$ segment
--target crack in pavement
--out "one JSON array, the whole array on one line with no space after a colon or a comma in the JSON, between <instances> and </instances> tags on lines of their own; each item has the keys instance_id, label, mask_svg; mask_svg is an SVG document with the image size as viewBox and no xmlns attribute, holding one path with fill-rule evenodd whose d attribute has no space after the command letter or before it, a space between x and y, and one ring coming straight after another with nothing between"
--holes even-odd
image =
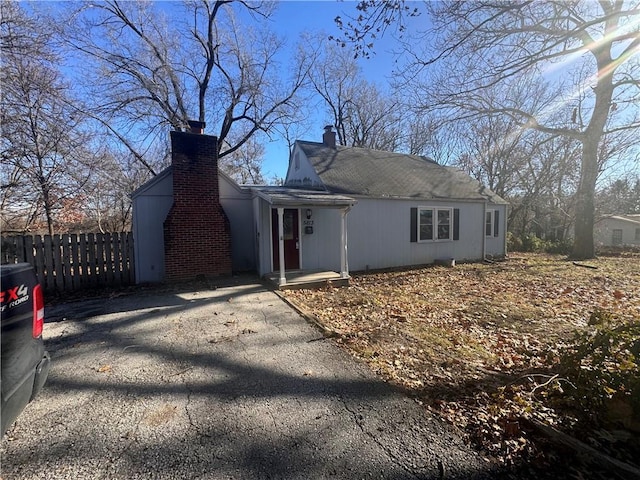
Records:
<instances>
[{"instance_id":1,"label":"crack in pavement","mask_svg":"<svg viewBox=\"0 0 640 480\"><path fill-rule=\"evenodd\" d=\"M411 467L402 462L400 458L391 451L390 447L381 442L377 437L364 427L363 423L364 419L364 416L350 407L347 401L343 396L338 396L345 409L348 412L352 415L356 424L362 432L374 441L386 454L389 459L397 466L398 466L417 479L420 479L420 474L412 469Z\"/></svg>"}]
</instances>

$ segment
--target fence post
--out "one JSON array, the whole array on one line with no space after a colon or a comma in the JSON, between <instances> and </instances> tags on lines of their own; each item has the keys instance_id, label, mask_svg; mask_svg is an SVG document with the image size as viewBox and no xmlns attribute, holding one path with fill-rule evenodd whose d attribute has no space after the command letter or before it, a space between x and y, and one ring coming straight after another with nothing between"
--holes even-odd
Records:
<instances>
[{"instance_id":1,"label":"fence post","mask_svg":"<svg viewBox=\"0 0 640 480\"><path fill-rule=\"evenodd\" d=\"M38 279L43 288L46 288L45 263L44 256L44 246L42 237L39 234L34 237L35 261L35 266Z\"/></svg>"},{"instance_id":2,"label":"fence post","mask_svg":"<svg viewBox=\"0 0 640 480\"><path fill-rule=\"evenodd\" d=\"M34 251L34 236L24 236L24 254L25 252L24 260L32 265L36 268L36 265Z\"/></svg>"},{"instance_id":3,"label":"fence post","mask_svg":"<svg viewBox=\"0 0 640 480\"><path fill-rule=\"evenodd\" d=\"M114 279L113 260L112 238L110 233L106 233L103 235L104 243L104 265L103 269L105 276L105 285L111 285Z\"/></svg>"},{"instance_id":4,"label":"fence post","mask_svg":"<svg viewBox=\"0 0 640 480\"><path fill-rule=\"evenodd\" d=\"M54 266L53 270L55 271L54 280L55 287L56 291L64 291L64 271L62 263L62 256L61 251L62 247L61 242L61 236L57 234L52 236L52 246L53 254Z\"/></svg>"},{"instance_id":5,"label":"fence post","mask_svg":"<svg viewBox=\"0 0 640 480\"><path fill-rule=\"evenodd\" d=\"M79 257L79 242L77 234L71 234L70 237L71 258L73 275L72 276L72 286L73 290L79 290L81 283L81 275Z\"/></svg>"},{"instance_id":6,"label":"fence post","mask_svg":"<svg viewBox=\"0 0 640 480\"><path fill-rule=\"evenodd\" d=\"M64 273L64 290L69 291L73 289L73 276L71 260L70 245L70 234L62 234L62 262Z\"/></svg>"},{"instance_id":7,"label":"fence post","mask_svg":"<svg viewBox=\"0 0 640 480\"><path fill-rule=\"evenodd\" d=\"M129 283L132 285L136 283L135 270L135 262L134 238L132 232L127 232L127 256L129 271Z\"/></svg>"},{"instance_id":8,"label":"fence post","mask_svg":"<svg viewBox=\"0 0 640 480\"><path fill-rule=\"evenodd\" d=\"M25 237L23 236L18 236L16 237L15 238L15 253L17 258L17 262L21 263L26 261L25 249L24 242Z\"/></svg>"},{"instance_id":9,"label":"fence post","mask_svg":"<svg viewBox=\"0 0 640 480\"><path fill-rule=\"evenodd\" d=\"M79 246L80 262L82 270L81 277L81 283L82 287L86 287L90 281L88 251L88 243L86 234L80 234L79 239Z\"/></svg>"},{"instance_id":10,"label":"fence post","mask_svg":"<svg viewBox=\"0 0 640 480\"><path fill-rule=\"evenodd\" d=\"M113 256L113 260L112 264L113 270L113 281L115 285L121 285L122 281L121 276L121 270L120 247L120 234L116 232L112 234Z\"/></svg>"},{"instance_id":11,"label":"fence post","mask_svg":"<svg viewBox=\"0 0 640 480\"><path fill-rule=\"evenodd\" d=\"M51 291L55 290L54 264L53 255L53 248L52 237L49 235L44 235L44 266L46 282L46 290Z\"/></svg>"},{"instance_id":12,"label":"fence post","mask_svg":"<svg viewBox=\"0 0 640 480\"><path fill-rule=\"evenodd\" d=\"M88 268L90 276L88 278L90 285L95 286L97 283L97 279L96 258L96 247L95 236L93 233L89 233L87 237L87 245L89 261Z\"/></svg>"}]
</instances>

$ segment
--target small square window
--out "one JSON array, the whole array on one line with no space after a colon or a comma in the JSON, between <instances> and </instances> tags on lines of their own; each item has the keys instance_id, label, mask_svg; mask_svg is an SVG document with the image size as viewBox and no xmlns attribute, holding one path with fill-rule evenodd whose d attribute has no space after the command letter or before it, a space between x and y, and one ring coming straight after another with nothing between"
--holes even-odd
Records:
<instances>
[{"instance_id":1,"label":"small square window","mask_svg":"<svg viewBox=\"0 0 640 480\"><path fill-rule=\"evenodd\" d=\"M612 245L614 246L618 246L622 245L623 241L623 230L621 229L613 229L612 234Z\"/></svg>"}]
</instances>

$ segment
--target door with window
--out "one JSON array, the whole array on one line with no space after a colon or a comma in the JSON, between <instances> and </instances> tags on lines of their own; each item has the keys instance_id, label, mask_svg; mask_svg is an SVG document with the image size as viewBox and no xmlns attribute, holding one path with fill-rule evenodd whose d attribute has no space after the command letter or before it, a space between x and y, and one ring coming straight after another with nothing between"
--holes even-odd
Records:
<instances>
[{"instance_id":1,"label":"door with window","mask_svg":"<svg viewBox=\"0 0 640 480\"><path fill-rule=\"evenodd\" d=\"M300 245L299 236L299 213L298 209L284 209L283 218L284 254L285 262L285 268L288 270L300 269L299 254ZM279 229L277 208L272 209L272 237L273 265L274 271L280 270L279 251L279 240L278 235Z\"/></svg>"}]
</instances>

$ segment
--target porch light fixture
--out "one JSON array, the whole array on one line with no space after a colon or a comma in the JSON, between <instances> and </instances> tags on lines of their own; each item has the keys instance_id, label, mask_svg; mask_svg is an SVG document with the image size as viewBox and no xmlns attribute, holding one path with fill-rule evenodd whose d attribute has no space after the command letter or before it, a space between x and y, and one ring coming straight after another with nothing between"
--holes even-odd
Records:
<instances>
[{"instance_id":1,"label":"porch light fixture","mask_svg":"<svg viewBox=\"0 0 640 480\"><path fill-rule=\"evenodd\" d=\"M306 209L306 218L309 219L311 218L312 214L312 210L310 209Z\"/></svg>"}]
</instances>

